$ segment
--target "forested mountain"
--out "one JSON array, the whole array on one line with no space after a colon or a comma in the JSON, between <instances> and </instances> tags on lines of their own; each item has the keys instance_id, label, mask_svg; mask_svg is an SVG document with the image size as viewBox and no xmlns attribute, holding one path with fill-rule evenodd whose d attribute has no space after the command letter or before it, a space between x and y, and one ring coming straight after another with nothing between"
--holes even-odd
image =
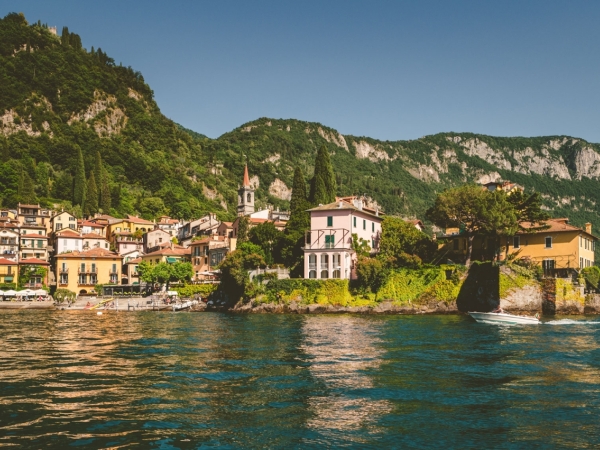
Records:
<instances>
[{"instance_id":1,"label":"forested mountain","mask_svg":"<svg viewBox=\"0 0 600 450\"><path fill-rule=\"evenodd\" d=\"M140 72L118 65L99 48L83 49L79 36L65 29L56 37L43 24L28 24L22 15L11 14L0 21L0 143L0 195L3 206L14 206L18 200L70 206L83 201L74 186L85 186L98 200L98 208L116 215L138 212L149 219L161 213L186 218L217 210L222 218L232 217L237 199L236 192L246 160L257 188L257 204L287 207L295 166L301 167L306 177L312 176L315 156L322 144L329 149L336 174L338 195L368 194L388 213L422 217L440 190L457 184L501 179L510 180L542 193L545 205L554 216L568 216L576 226L590 221L600 226L600 154L598 145L567 136L501 138L465 133L443 133L408 141L384 141L341 134L323 125L295 120L256 119L214 140L186 129L163 116ZM91 212L94 206L85 205L75 212ZM102 191L108 191L110 200L102 199Z\"/></svg>"}]
</instances>

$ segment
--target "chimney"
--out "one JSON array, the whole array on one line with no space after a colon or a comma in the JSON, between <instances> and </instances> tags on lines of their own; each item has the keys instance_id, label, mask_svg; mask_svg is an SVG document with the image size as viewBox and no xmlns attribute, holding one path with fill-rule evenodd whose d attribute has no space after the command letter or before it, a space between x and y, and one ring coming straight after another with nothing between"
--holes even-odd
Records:
<instances>
[{"instance_id":1,"label":"chimney","mask_svg":"<svg viewBox=\"0 0 600 450\"><path fill-rule=\"evenodd\" d=\"M591 234L592 234L592 224L588 222L588 223L585 224L585 229L586 233Z\"/></svg>"},{"instance_id":2,"label":"chimney","mask_svg":"<svg viewBox=\"0 0 600 450\"><path fill-rule=\"evenodd\" d=\"M341 209L343 207L343 203L340 199L338 207Z\"/></svg>"}]
</instances>

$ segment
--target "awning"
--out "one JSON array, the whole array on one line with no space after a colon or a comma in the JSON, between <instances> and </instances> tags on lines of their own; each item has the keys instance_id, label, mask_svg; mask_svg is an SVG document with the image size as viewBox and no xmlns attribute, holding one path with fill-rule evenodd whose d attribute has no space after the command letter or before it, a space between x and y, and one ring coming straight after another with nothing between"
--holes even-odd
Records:
<instances>
[{"instance_id":1,"label":"awning","mask_svg":"<svg viewBox=\"0 0 600 450\"><path fill-rule=\"evenodd\" d=\"M5 276L4 278L5 282L12 282L13 280L13 276Z\"/></svg>"},{"instance_id":2,"label":"awning","mask_svg":"<svg viewBox=\"0 0 600 450\"><path fill-rule=\"evenodd\" d=\"M167 263L173 263L177 262L177 259L173 257L167 257L166 259Z\"/></svg>"}]
</instances>

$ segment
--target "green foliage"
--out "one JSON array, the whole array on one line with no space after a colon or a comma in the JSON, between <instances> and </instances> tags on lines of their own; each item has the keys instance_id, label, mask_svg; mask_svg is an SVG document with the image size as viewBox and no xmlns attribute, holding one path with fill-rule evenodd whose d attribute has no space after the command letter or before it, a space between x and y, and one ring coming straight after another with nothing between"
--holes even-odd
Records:
<instances>
[{"instance_id":1,"label":"green foliage","mask_svg":"<svg viewBox=\"0 0 600 450\"><path fill-rule=\"evenodd\" d=\"M590 290L598 291L600 287L599 285L600 281L600 268L596 266L592 266L581 269L581 274L585 280L587 288Z\"/></svg>"},{"instance_id":2,"label":"green foliage","mask_svg":"<svg viewBox=\"0 0 600 450\"><path fill-rule=\"evenodd\" d=\"M248 234L250 243L257 245L262 251L267 265L272 265L275 261L273 253L273 249L277 247L282 236L282 232L277 229L272 222L264 222L250 229Z\"/></svg>"},{"instance_id":3,"label":"green foliage","mask_svg":"<svg viewBox=\"0 0 600 450\"><path fill-rule=\"evenodd\" d=\"M379 291L379 298L392 300L398 304L403 304L417 300L422 295L429 289L434 287L438 283L446 281L445 272L440 268L424 268L416 270L412 269L398 269L391 271L385 282Z\"/></svg>"},{"instance_id":4,"label":"green foliage","mask_svg":"<svg viewBox=\"0 0 600 450\"><path fill-rule=\"evenodd\" d=\"M86 192L85 169L84 162L82 153L79 147L77 154L77 162L75 171L73 193L73 205L79 205L83 208L85 204L86 196Z\"/></svg>"},{"instance_id":5,"label":"green foliage","mask_svg":"<svg viewBox=\"0 0 600 450\"><path fill-rule=\"evenodd\" d=\"M89 179L87 185L87 197L84 210L86 216L92 215L98 212L98 199L99 195L95 179L94 171L91 171Z\"/></svg>"},{"instance_id":6,"label":"green foliage","mask_svg":"<svg viewBox=\"0 0 600 450\"><path fill-rule=\"evenodd\" d=\"M213 284L198 284L196 285L192 284L188 284L182 287L175 287L174 290L178 292L179 296L183 298L187 297L188 298L197 295L204 298L208 297L212 293L217 289L217 285Z\"/></svg>"},{"instance_id":7,"label":"green foliage","mask_svg":"<svg viewBox=\"0 0 600 450\"><path fill-rule=\"evenodd\" d=\"M249 242L244 242L238 246L236 250L228 255L218 268L221 270L221 281L219 289L226 293L231 299L236 301L242 297L250 283L248 271L261 267L266 266L262 249L258 246Z\"/></svg>"},{"instance_id":8,"label":"green foliage","mask_svg":"<svg viewBox=\"0 0 600 450\"><path fill-rule=\"evenodd\" d=\"M311 182L310 201L314 206L335 202L335 198L337 190L336 181L332 165L326 145L321 145L317 154L315 162L314 176Z\"/></svg>"},{"instance_id":9,"label":"green foliage","mask_svg":"<svg viewBox=\"0 0 600 450\"><path fill-rule=\"evenodd\" d=\"M53 297L55 302L58 304L62 304L62 303L66 302L70 305L75 302L76 298L76 293L73 292L67 289L61 288L56 290Z\"/></svg>"},{"instance_id":10,"label":"green foliage","mask_svg":"<svg viewBox=\"0 0 600 450\"><path fill-rule=\"evenodd\" d=\"M242 218L241 216L238 224L237 239L237 243L242 243L247 241L248 239L249 227L249 221L248 217L244 216Z\"/></svg>"},{"instance_id":11,"label":"green foliage","mask_svg":"<svg viewBox=\"0 0 600 450\"><path fill-rule=\"evenodd\" d=\"M302 304L311 304L315 303L348 306L352 303L352 297L349 291L348 280L337 280L333 279L323 280L295 279L286 279L282 280L272 280L267 284L265 293L269 302L282 303L290 303L292 300Z\"/></svg>"},{"instance_id":12,"label":"green foliage","mask_svg":"<svg viewBox=\"0 0 600 450\"><path fill-rule=\"evenodd\" d=\"M364 256L359 256L356 267L357 281L358 288L367 292L377 293L385 282L390 270L389 264L387 264L380 258L371 258Z\"/></svg>"},{"instance_id":13,"label":"green foliage","mask_svg":"<svg viewBox=\"0 0 600 450\"><path fill-rule=\"evenodd\" d=\"M359 239L357 233L352 233L352 248L358 256L369 256L371 250L370 243L362 238Z\"/></svg>"},{"instance_id":14,"label":"green foliage","mask_svg":"<svg viewBox=\"0 0 600 450\"><path fill-rule=\"evenodd\" d=\"M422 260L429 261L433 258L437 245L426 234L420 231L412 225L397 217L386 216L382 222L382 229L381 238L379 246L380 249L378 257L389 261L394 265L398 267L411 267L415 268L420 266Z\"/></svg>"},{"instance_id":15,"label":"green foliage","mask_svg":"<svg viewBox=\"0 0 600 450\"><path fill-rule=\"evenodd\" d=\"M45 280L48 269L44 267L40 266L30 265L19 265L19 272L18 283L19 289L23 289L26 284L30 282L31 278L38 277L42 279L42 284L45 288Z\"/></svg>"}]
</instances>

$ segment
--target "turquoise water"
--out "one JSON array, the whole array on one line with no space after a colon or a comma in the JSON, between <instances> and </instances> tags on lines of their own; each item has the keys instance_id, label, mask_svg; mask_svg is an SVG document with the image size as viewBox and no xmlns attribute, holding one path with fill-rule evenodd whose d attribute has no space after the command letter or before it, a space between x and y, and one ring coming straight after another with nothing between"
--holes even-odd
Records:
<instances>
[{"instance_id":1,"label":"turquoise water","mask_svg":"<svg viewBox=\"0 0 600 450\"><path fill-rule=\"evenodd\" d=\"M465 316L230 315L215 313L106 313L100 317L89 311L0 311L0 445L30 448L198 448L203 447L250 448L384 447L394 448L597 448L600 443L600 318L559 319L539 326L501 327L477 324Z\"/></svg>"}]
</instances>

